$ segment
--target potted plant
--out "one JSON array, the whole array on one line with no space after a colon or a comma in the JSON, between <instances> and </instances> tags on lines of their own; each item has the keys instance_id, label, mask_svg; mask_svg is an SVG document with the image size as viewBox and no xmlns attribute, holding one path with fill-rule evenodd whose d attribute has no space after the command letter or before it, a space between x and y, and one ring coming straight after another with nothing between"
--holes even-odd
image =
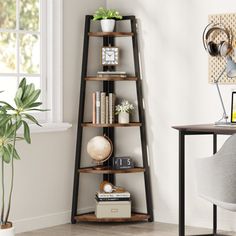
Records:
<instances>
[{"instance_id":1,"label":"potted plant","mask_svg":"<svg viewBox=\"0 0 236 236\"><path fill-rule=\"evenodd\" d=\"M125 124L125 123L129 123L129 119L130 117L129 118L130 113L134 110L134 105L130 103L128 102L130 101L124 100L120 103L122 104L116 105L115 110L115 114L118 114L118 123Z\"/></svg>"},{"instance_id":2,"label":"potted plant","mask_svg":"<svg viewBox=\"0 0 236 236\"><path fill-rule=\"evenodd\" d=\"M101 20L101 27L103 32L113 32L115 24L115 20L118 19L122 19L122 17L119 13L118 11L111 9L106 9L102 7L101 7L94 13L93 18L93 20Z\"/></svg>"},{"instance_id":3,"label":"potted plant","mask_svg":"<svg viewBox=\"0 0 236 236\"><path fill-rule=\"evenodd\" d=\"M1 200L1 213L0 232L0 236L14 236L14 228L9 220L9 216L11 207L11 203L13 191L14 181L14 160L20 160L20 157L16 149L16 141L20 140L24 140L28 143L31 143L29 123L30 122L40 126L40 125L33 115L31 115L32 111L47 111L37 108L43 104L37 100L41 92L40 88L36 90L33 84L27 84L25 77L20 83L17 90L14 100L15 105L11 105L4 101L0 101L0 143L1 177L1 187L2 191ZM5 168L7 164L11 170L9 193L8 197L6 197L5 186ZM18 132L21 127L23 127L23 135L18 135Z\"/></svg>"}]
</instances>

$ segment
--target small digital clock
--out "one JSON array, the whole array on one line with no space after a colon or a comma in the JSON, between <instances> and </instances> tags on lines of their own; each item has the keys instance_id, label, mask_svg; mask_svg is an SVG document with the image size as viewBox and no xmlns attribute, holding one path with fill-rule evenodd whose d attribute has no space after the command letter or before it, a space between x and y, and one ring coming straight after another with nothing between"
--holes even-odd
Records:
<instances>
[{"instance_id":1,"label":"small digital clock","mask_svg":"<svg viewBox=\"0 0 236 236\"><path fill-rule=\"evenodd\" d=\"M133 160L129 157L113 157L113 169L127 169L134 168L134 164Z\"/></svg>"}]
</instances>

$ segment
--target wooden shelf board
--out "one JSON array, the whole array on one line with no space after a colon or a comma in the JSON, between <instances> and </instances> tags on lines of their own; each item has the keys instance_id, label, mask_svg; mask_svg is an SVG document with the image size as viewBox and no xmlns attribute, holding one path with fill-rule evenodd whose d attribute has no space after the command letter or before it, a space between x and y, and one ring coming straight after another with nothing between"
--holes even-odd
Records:
<instances>
[{"instance_id":1,"label":"wooden shelf board","mask_svg":"<svg viewBox=\"0 0 236 236\"><path fill-rule=\"evenodd\" d=\"M145 170L145 168L139 167L132 168L130 169L125 169L119 170L104 168L106 169L95 169L92 167L83 167L85 168L80 168L79 171L80 173L84 173L101 174L113 174L118 173L116 174L123 173L135 173L144 172Z\"/></svg>"},{"instance_id":2,"label":"wooden shelf board","mask_svg":"<svg viewBox=\"0 0 236 236\"><path fill-rule=\"evenodd\" d=\"M84 214L76 216L75 215L75 220L78 222L132 222L149 221L147 220L151 217L147 214L141 213L133 213L131 214L131 218L97 218L94 213L86 213L88 214Z\"/></svg>"},{"instance_id":3,"label":"wooden shelf board","mask_svg":"<svg viewBox=\"0 0 236 236\"><path fill-rule=\"evenodd\" d=\"M88 76L90 77L86 77L85 80L90 81L137 81L137 77L129 77L131 76L123 78L121 77L102 77L92 76Z\"/></svg>"},{"instance_id":4,"label":"wooden shelf board","mask_svg":"<svg viewBox=\"0 0 236 236\"><path fill-rule=\"evenodd\" d=\"M103 127L137 127L141 126L141 123L139 122L133 122L126 124L112 123L114 124L94 124L90 122L85 122L81 124L83 128L84 127L98 127L96 128Z\"/></svg>"},{"instance_id":5,"label":"wooden shelf board","mask_svg":"<svg viewBox=\"0 0 236 236\"><path fill-rule=\"evenodd\" d=\"M102 37L106 36L119 37L125 37L132 36L135 34L131 32L89 32L88 35L94 37Z\"/></svg>"}]
</instances>

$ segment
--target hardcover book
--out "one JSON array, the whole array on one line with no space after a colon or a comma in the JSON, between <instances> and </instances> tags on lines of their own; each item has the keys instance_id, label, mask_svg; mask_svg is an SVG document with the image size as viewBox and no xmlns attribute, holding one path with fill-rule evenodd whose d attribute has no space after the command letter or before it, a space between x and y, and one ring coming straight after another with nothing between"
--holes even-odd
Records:
<instances>
[{"instance_id":1,"label":"hardcover book","mask_svg":"<svg viewBox=\"0 0 236 236\"><path fill-rule=\"evenodd\" d=\"M101 121L100 119L101 123L100 121L101 124L105 124L106 120L106 100L105 102L106 98L106 94L105 92L101 92Z\"/></svg>"},{"instance_id":2,"label":"hardcover book","mask_svg":"<svg viewBox=\"0 0 236 236\"><path fill-rule=\"evenodd\" d=\"M101 106L100 93L98 90L96 93L96 124L100 124L100 118L101 114L100 110Z\"/></svg>"}]
</instances>

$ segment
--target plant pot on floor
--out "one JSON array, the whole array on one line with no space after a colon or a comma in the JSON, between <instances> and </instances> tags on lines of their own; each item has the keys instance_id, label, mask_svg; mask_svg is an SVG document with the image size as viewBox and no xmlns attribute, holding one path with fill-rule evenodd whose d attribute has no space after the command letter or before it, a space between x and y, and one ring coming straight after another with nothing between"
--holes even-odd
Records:
<instances>
[{"instance_id":1,"label":"plant pot on floor","mask_svg":"<svg viewBox=\"0 0 236 236\"><path fill-rule=\"evenodd\" d=\"M129 113L125 112L120 112L118 115L118 123L123 124L128 124L129 122Z\"/></svg>"},{"instance_id":2,"label":"plant pot on floor","mask_svg":"<svg viewBox=\"0 0 236 236\"><path fill-rule=\"evenodd\" d=\"M13 228L11 223L7 223L6 225L1 225L0 230L0 236L13 236L15 235L14 230L14 226Z\"/></svg>"},{"instance_id":3,"label":"plant pot on floor","mask_svg":"<svg viewBox=\"0 0 236 236\"><path fill-rule=\"evenodd\" d=\"M101 27L103 32L113 32L115 25L115 20L113 19L105 19L101 20Z\"/></svg>"}]
</instances>

